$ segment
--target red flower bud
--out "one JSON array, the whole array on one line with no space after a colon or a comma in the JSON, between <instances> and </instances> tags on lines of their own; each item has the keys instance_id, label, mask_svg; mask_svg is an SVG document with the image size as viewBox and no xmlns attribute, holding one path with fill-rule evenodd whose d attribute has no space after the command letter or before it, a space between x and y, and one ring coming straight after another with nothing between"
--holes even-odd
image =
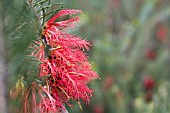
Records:
<instances>
[{"instance_id":1,"label":"red flower bud","mask_svg":"<svg viewBox=\"0 0 170 113\"><path fill-rule=\"evenodd\" d=\"M152 90L154 89L155 85L155 80L150 76L145 76L143 79L143 86L145 90L145 91Z\"/></svg>"},{"instance_id":2,"label":"red flower bud","mask_svg":"<svg viewBox=\"0 0 170 113\"><path fill-rule=\"evenodd\" d=\"M168 31L166 26L164 25L160 25L162 26L159 26L156 32L156 34L160 42L163 42L166 38L168 34Z\"/></svg>"},{"instance_id":3,"label":"red flower bud","mask_svg":"<svg viewBox=\"0 0 170 113\"><path fill-rule=\"evenodd\" d=\"M104 109L103 106L99 105L95 105L94 108L94 113L104 113Z\"/></svg>"},{"instance_id":4,"label":"red flower bud","mask_svg":"<svg viewBox=\"0 0 170 113\"><path fill-rule=\"evenodd\" d=\"M146 53L146 58L150 60L154 60L156 58L156 54L155 51L151 50L148 50Z\"/></svg>"}]
</instances>

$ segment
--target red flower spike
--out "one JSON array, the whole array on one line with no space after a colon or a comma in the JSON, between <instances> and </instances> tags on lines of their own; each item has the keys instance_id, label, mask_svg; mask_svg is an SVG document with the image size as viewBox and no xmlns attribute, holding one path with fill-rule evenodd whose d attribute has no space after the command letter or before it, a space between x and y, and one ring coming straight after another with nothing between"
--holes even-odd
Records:
<instances>
[{"instance_id":1,"label":"red flower spike","mask_svg":"<svg viewBox=\"0 0 170 113\"><path fill-rule=\"evenodd\" d=\"M82 11L80 10L75 10L65 9L67 10L62 10L60 11L50 19L47 23L47 25L53 24L56 20L57 19L62 16L69 15L76 15L74 14L82 13Z\"/></svg>"},{"instance_id":2,"label":"red flower spike","mask_svg":"<svg viewBox=\"0 0 170 113\"><path fill-rule=\"evenodd\" d=\"M73 18L69 20L58 22L56 22L50 25L55 25L57 28L57 25L60 29L65 30L68 28L74 28L75 27L77 22L78 22L80 18L78 17L74 18Z\"/></svg>"},{"instance_id":3,"label":"red flower spike","mask_svg":"<svg viewBox=\"0 0 170 113\"><path fill-rule=\"evenodd\" d=\"M91 44L85 40L82 40L79 36L67 33L64 28L70 28L74 26L79 19L78 17L76 18L71 18L71 19L59 22L55 22L58 17L65 15L73 15L81 12L81 10L61 10L55 15L46 23L46 27L43 31L42 33L45 38L46 42L43 44L39 42L37 42L38 46L34 46L32 47L36 49L35 50L32 54L34 56L42 62L39 66L39 74L40 80L43 75L43 80L45 83L42 84L42 86L39 86L41 90L38 90L38 93L41 97L41 101L38 105L42 112L44 112L44 111L48 113L57 109L61 108L64 104L65 103L69 104L69 100L71 99L77 101L83 100L85 103L89 103L93 91L87 87L87 85L91 80L99 78L97 74L93 71L91 70L91 66L89 62L87 57L83 51L86 50L84 49L89 50L89 46L91 46ZM45 92L46 96L46 98L43 96L42 92ZM45 76L46 78L45 80L44 78Z\"/></svg>"}]
</instances>

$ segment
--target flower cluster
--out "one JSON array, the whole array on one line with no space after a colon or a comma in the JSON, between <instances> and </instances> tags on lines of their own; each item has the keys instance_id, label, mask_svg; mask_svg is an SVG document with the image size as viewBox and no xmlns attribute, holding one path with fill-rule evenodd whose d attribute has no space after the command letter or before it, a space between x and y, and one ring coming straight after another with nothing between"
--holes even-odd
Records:
<instances>
[{"instance_id":1,"label":"flower cluster","mask_svg":"<svg viewBox=\"0 0 170 113\"><path fill-rule=\"evenodd\" d=\"M39 66L39 73L38 77L43 81L43 84L36 86L34 82L32 92L36 89L38 90L38 94L42 97L38 104L34 104L34 106L38 106L41 112L48 112L55 111L66 103L69 104L70 99L77 101L83 100L86 104L89 102L92 95L92 90L86 86L90 81L94 79L99 78L95 72L91 70L91 66L83 50L89 50L90 43L76 35L67 33L67 28L71 29L75 27L80 17L73 17L70 19L58 22L55 21L60 17L65 15L69 15L71 16L76 14L81 13L81 10L72 10L66 9L68 10L61 10L55 15L44 25L42 33L41 40L36 42L36 45L32 46L35 50L32 55L42 62ZM35 101L37 100L33 99Z\"/></svg>"}]
</instances>

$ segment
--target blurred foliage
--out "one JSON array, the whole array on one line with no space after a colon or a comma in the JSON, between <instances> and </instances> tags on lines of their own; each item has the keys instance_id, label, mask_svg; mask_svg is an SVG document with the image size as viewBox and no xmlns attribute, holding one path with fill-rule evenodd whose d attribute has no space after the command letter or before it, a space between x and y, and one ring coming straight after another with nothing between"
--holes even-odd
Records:
<instances>
[{"instance_id":1,"label":"blurred foliage","mask_svg":"<svg viewBox=\"0 0 170 113\"><path fill-rule=\"evenodd\" d=\"M101 80L97 80L92 86L95 90L94 95L91 102L89 106L84 106L82 111L77 107L67 110L72 113L76 113L80 112L87 113L153 113L166 113L170 112L169 107L168 99L169 93L168 82L170 78L169 76L170 70L170 52L169 45L170 41L169 37L170 19L170 7L169 9L170 1L168 0L85 0L81 0L69 1L65 0L66 6L69 8L80 9L84 12L82 16L84 22L76 32L83 37L88 39L92 44L92 50L88 54L90 59L93 64L94 70L96 70L101 78ZM145 85L150 81L144 78L149 76L153 81L154 86L146 91L145 88L150 86Z\"/></svg>"},{"instance_id":2,"label":"blurred foliage","mask_svg":"<svg viewBox=\"0 0 170 113\"><path fill-rule=\"evenodd\" d=\"M91 51L88 51L89 58L92 63L93 67L97 72L101 78L101 80L96 80L91 86L94 90L94 94L91 103L88 105L82 105L83 110L81 110L78 103L71 107L67 106L69 113L170 113L170 105L169 101L170 91L169 77L170 71L170 38L169 40L170 32L170 0L58 0L59 3L65 3L64 8L83 9L82 19L82 23L77 30L73 32L89 40L92 44ZM36 19L23 3L15 0L12 3L8 0L9 2L6 10L6 14L9 19L6 26L10 26L6 31L9 36L9 38L13 36L13 32L19 24L22 28L23 21L27 21L24 31L18 30L21 40L15 44L15 41L9 44L10 56L9 58L12 63L10 73L17 73L17 68L21 65L23 59L22 55L25 54L23 50L29 45L34 38L37 29L31 22L34 22L33 18ZM12 80L17 81L16 75L10 79ZM31 40L30 37L34 37Z\"/></svg>"}]
</instances>

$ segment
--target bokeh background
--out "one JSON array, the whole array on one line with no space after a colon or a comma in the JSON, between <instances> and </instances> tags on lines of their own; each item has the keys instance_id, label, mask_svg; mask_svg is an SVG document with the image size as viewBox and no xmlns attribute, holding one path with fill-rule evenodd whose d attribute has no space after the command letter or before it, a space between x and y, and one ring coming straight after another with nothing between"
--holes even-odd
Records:
<instances>
[{"instance_id":1,"label":"bokeh background","mask_svg":"<svg viewBox=\"0 0 170 113\"><path fill-rule=\"evenodd\" d=\"M79 0L69 1L65 0L66 7L83 10L83 14L82 17L84 22L75 32L81 36L88 39L92 44L91 51L88 52L89 58L92 63L94 69L102 79L94 81L91 86L94 90L94 94L91 102L88 106L84 105L82 111L77 103L73 108L68 108L69 113L114 113L170 113L170 85L169 81L170 77L170 31L170 0Z\"/></svg>"},{"instance_id":2,"label":"bokeh background","mask_svg":"<svg viewBox=\"0 0 170 113\"><path fill-rule=\"evenodd\" d=\"M84 104L81 104L82 110L79 104L75 102L74 107L66 106L69 113L170 113L170 35L170 0L52 0L60 3L64 3L63 8L79 9L83 11L81 22L82 22L73 33L75 33L91 42L92 46L90 51L86 51L94 70L97 72L101 79L98 79L94 81L89 85L94 91L92 99L88 105ZM9 51L9 60L10 64L9 75L14 75L16 70L23 73L29 69L27 64L21 70L17 70L24 58L21 56L25 54L24 50L28 47L31 37L36 38L32 28L23 27L24 30L18 30L14 28L23 24L26 19L29 21L35 16L30 14L29 7L23 6L23 2L16 0L6 0L7 1L4 9L6 17L5 26L8 26L5 33L10 40L14 40L7 48ZM13 76L9 76L9 81L11 81L9 87L14 86L19 77ZM15 41L18 37L23 37L19 40ZM15 39L11 38L15 34ZM16 107L19 105L14 102ZM12 31L10 34L7 32ZM16 30L19 35L17 36ZM35 24L34 22L30 24Z\"/></svg>"}]
</instances>

